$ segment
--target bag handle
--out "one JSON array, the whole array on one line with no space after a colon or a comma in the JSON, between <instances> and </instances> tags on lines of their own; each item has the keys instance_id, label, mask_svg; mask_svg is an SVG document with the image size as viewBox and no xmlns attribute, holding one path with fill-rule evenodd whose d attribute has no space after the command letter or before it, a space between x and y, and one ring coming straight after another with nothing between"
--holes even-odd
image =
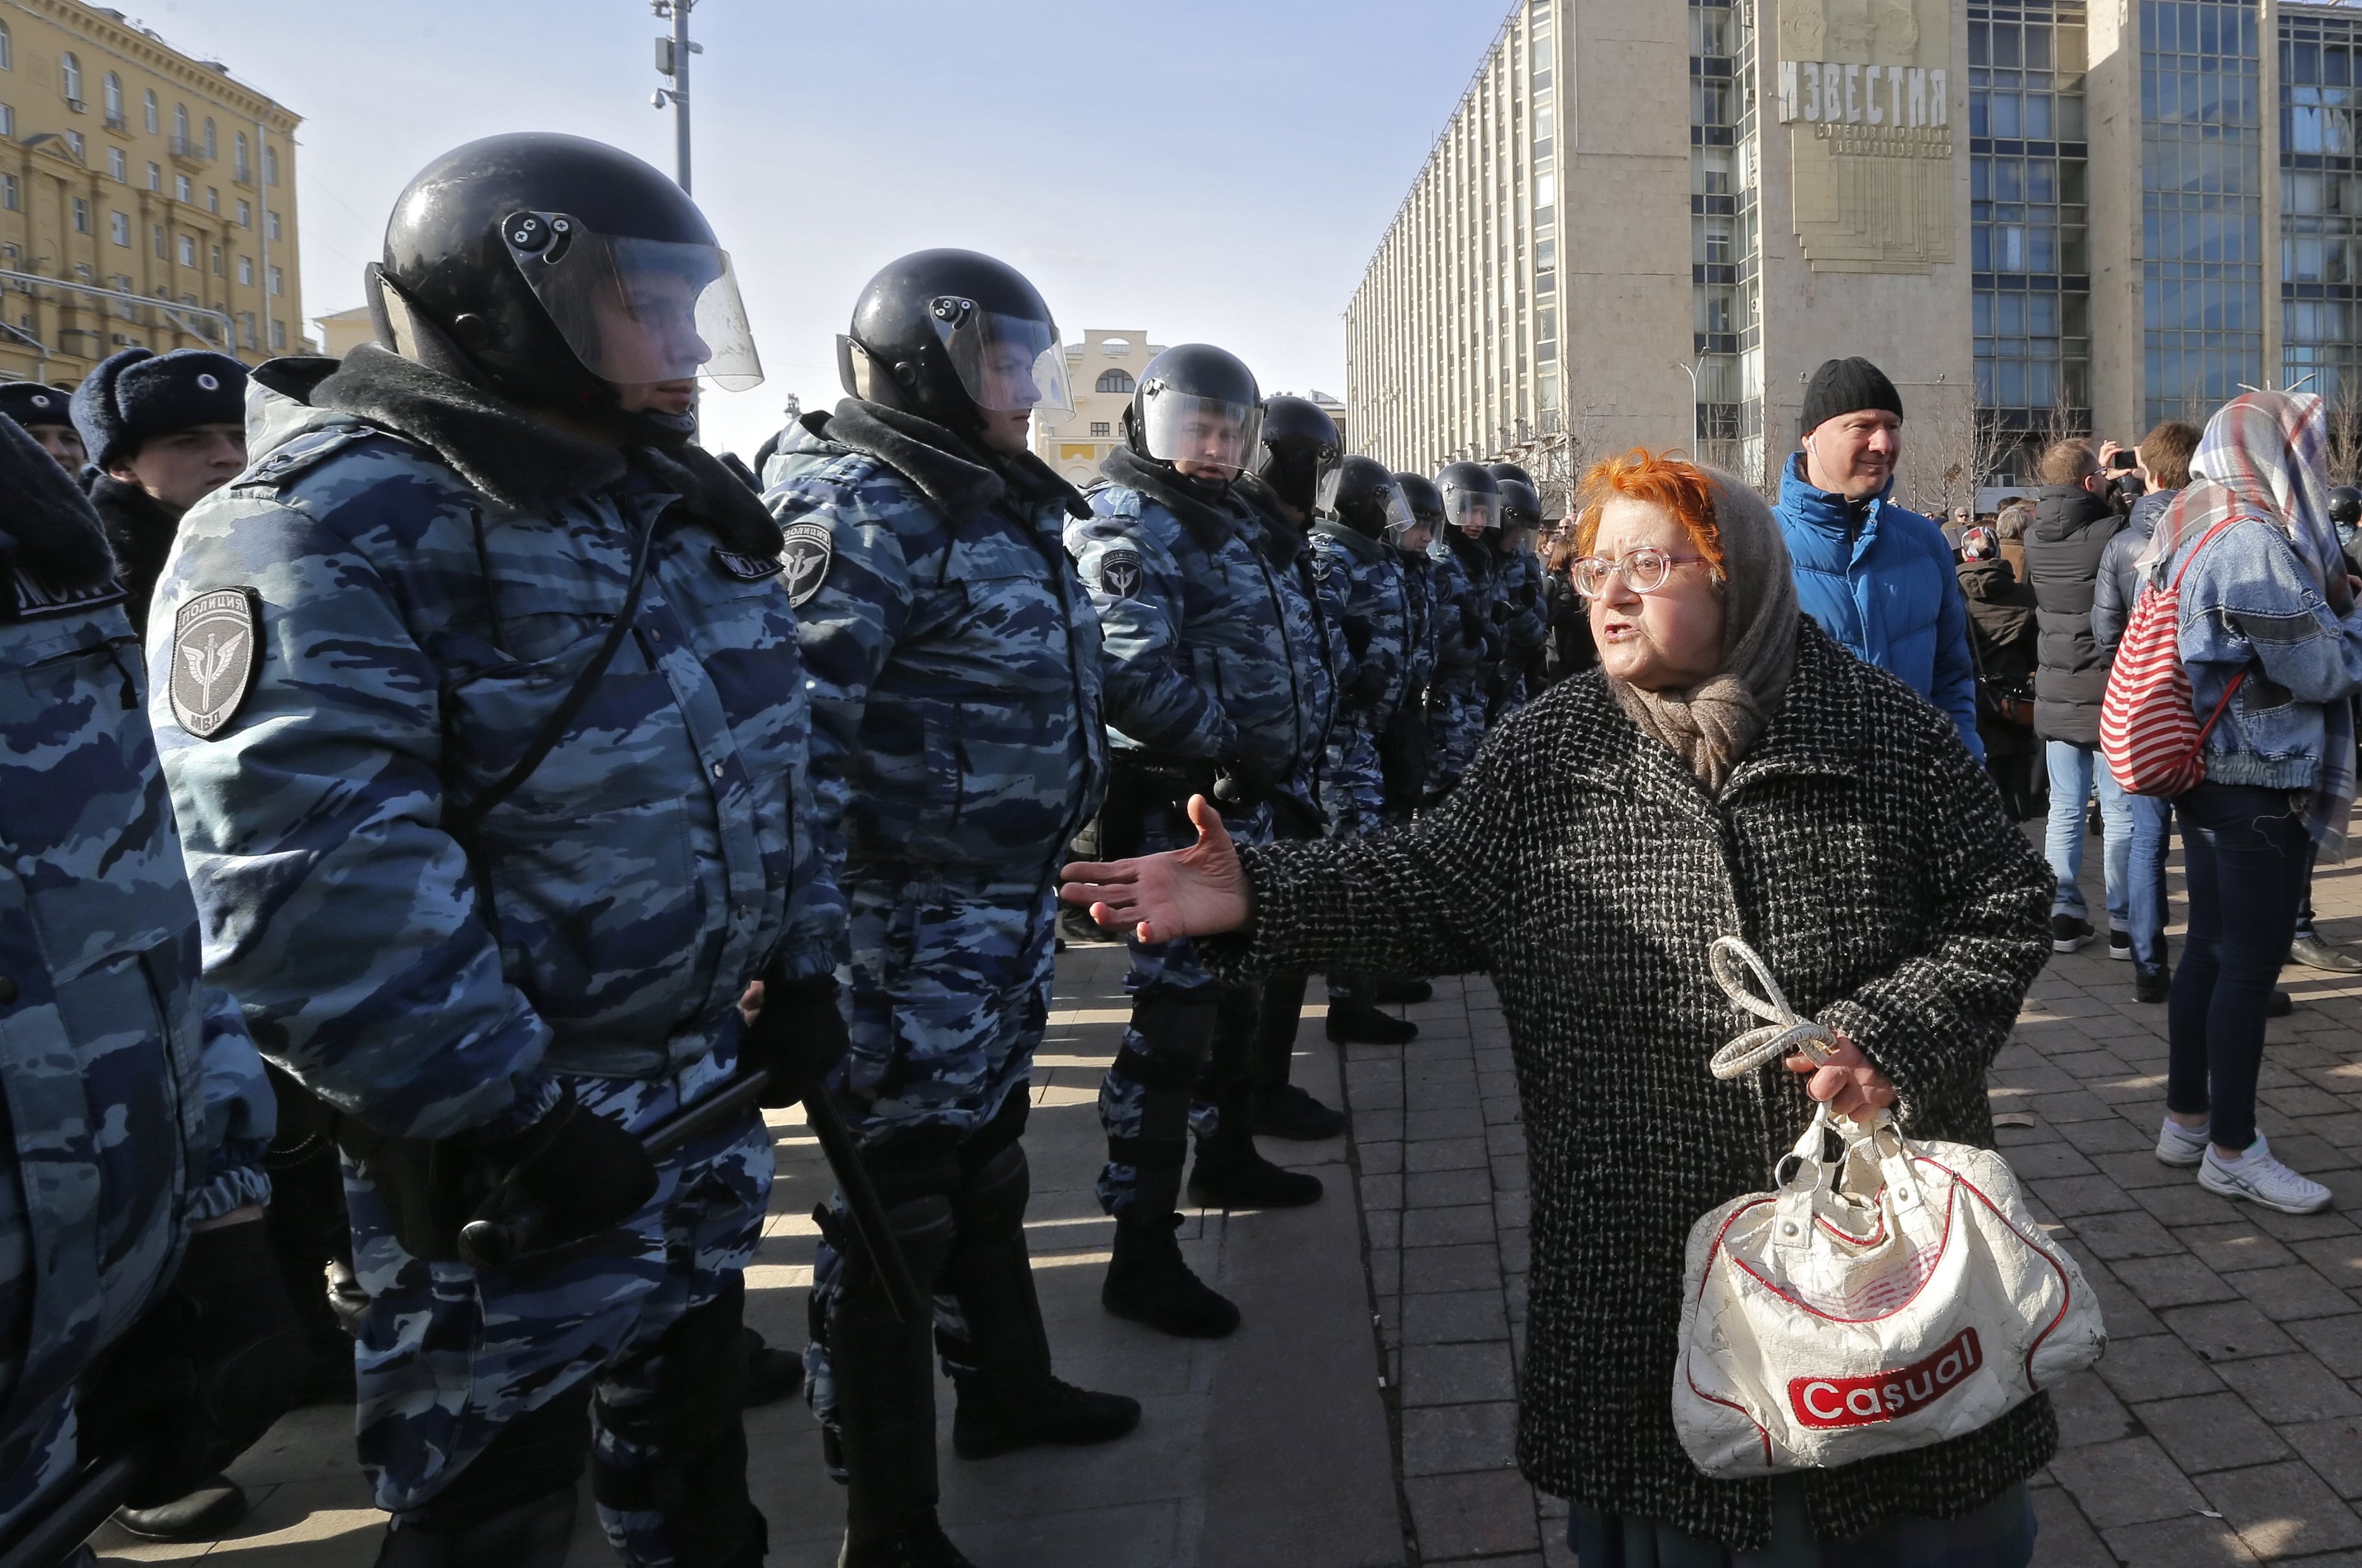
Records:
<instances>
[{"instance_id":1,"label":"bag handle","mask_svg":"<svg viewBox=\"0 0 2362 1568\"><path fill-rule=\"evenodd\" d=\"M1737 1078L1772 1060L1800 1052L1816 1063L1826 1061L1838 1044L1835 1034L1825 1026L1796 1015L1762 958L1739 937L1717 937L1708 948L1709 971L1730 1000L1768 1022L1730 1041L1711 1059L1710 1069L1718 1079ZM1759 995L1750 981L1761 988Z\"/></svg>"},{"instance_id":2,"label":"bag handle","mask_svg":"<svg viewBox=\"0 0 2362 1568\"><path fill-rule=\"evenodd\" d=\"M2242 685L2248 669L2242 668L2227 682L2222 696L2197 734L2195 751L2202 751L2205 741L2218 723L2232 699ZM2191 550L2174 578L2171 590L2179 607L2178 596L2181 581L2204 548L2221 533L2244 518L2235 515L2211 526Z\"/></svg>"}]
</instances>

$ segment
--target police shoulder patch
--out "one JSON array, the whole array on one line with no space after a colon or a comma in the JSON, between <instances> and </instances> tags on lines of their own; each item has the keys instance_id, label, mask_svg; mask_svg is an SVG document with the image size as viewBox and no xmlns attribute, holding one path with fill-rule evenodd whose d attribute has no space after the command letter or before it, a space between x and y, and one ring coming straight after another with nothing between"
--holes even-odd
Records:
<instances>
[{"instance_id":1,"label":"police shoulder patch","mask_svg":"<svg viewBox=\"0 0 2362 1568\"><path fill-rule=\"evenodd\" d=\"M809 521L793 524L785 530L779 568L787 580L791 606L800 608L817 593L824 582L833 563L833 545L832 531L824 525Z\"/></svg>"},{"instance_id":2,"label":"police shoulder patch","mask_svg":"<svg viewBox=\"0 0 2362 1568\"><path fill-rule=\"evenodd\" d=\"M1119 547L1106 552L1098 558L1098 570L1102 590L1120 598L1131 598L1138 594L1144 581L1142 558L1136 550L1127 547Z\"/></svg>"},{"instance_id":3,"label":"police shoulder patch","mask_svg":"<svg viewBox=\"0 0 2362 1568\"><path fill-rule=\"evenodd\" d=\"M743 581L757 581L778 574L782 569L781 563L778 558L737 552L716 547L712 553L717 563L727 575Z\"/></svg>"},{"instance_id":4,"label":"police shoulder patch","mask_svg":"<svg viewBox=\"0 0 2362 1568\"><path fill-rule=\"evenodd\" d=\"M182 604L176 614L171 654L170 701L175 719L187 733L204 740L222 733L251 690L259 665L259 594L250 587L235 587L202 592Z\"/></svg>"}]
</instances>

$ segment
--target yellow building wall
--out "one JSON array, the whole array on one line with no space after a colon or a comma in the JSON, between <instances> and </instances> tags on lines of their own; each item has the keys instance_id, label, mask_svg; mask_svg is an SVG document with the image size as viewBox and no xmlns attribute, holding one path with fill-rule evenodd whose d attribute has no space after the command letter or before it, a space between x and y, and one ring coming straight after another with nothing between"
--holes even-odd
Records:
<instances>
[{"instance_id":1,"label":"yellow building wall","mask_svg":"<svg viewBox=\"0 0 2362 1568\"><path fill-rule=\"evenodd\" d=\"M301 295L293 135L299 116L115 15L72 0L0 0L0 271L128 291L146 299L217 310L231 318L227 342L219 324L14 278L0 279L0 377L73 384L100 359L126 346L225 348L248 363L306 348Z\"/></svg>"}]
</instances>

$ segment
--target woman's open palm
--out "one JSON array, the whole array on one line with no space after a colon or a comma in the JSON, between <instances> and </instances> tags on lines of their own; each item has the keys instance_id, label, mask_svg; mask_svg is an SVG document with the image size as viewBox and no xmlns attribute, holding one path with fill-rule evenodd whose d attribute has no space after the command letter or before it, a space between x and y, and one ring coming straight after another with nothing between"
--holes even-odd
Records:
<instances>
[{"instance_id":1,"label":"woman's open palm","mask_svg":"<svg viewBox=\"0 0 2362 1568\"><path fill-rule=\"evenodd\" d=\"M1094 920L1103 926L1131 926L1143 944L1235 931L1247 923L1251 913L1246 880L1233 844L1217 811L1202 794L1190 799L1187 812L1199 834L1197 844L1188 848L1109 863L1073 863L1063 867L1060 897L1065 902L1087 906Z\"/></svg>"}]
</instances>

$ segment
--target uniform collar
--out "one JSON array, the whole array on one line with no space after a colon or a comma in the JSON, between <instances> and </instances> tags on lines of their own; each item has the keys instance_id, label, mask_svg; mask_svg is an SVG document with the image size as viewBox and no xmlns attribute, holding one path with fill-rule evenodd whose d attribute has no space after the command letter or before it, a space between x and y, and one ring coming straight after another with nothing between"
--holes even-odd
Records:
<instances>
[{"instance_id":1,"label":"uniform collar","mask_svg":"<svg viewBox=\"0 0 2362 1568\"><path fill-rule=\"evenodd\" d=\"M1091 515L1077 491L1032 453L987 459L948 428L912 414L848 397L830 414L807 423L819 438L875 458L911 481L948 517L968 516L1009 498L1022 506L1054 503L1073 517Z\"/></svg>"}]
</instances>

